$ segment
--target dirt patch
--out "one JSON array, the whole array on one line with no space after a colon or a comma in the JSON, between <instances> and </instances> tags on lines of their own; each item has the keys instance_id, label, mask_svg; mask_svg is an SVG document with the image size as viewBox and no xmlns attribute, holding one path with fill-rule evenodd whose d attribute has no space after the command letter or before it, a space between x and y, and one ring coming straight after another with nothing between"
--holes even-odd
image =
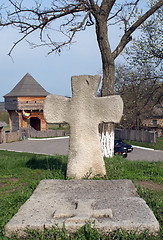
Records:
<instances>
[{"instance_id":1,"label":"dirt patch","mask_svg":"<svg viewBox=\"0 0 163 240\"><path fill-rule=\"evenodd\" d=\"M9 177L11 178L0 178L0 181L4 181L2 180L14 182L18 181L18 178L14 177Z\"/></svg>"},{"instance_id":2,"label":"dirt patch","mask_svg":"<svg viewBox=\"0 0 163 240\"><path fill-rule=\"evenodd\" d=\"M0 178L0 188L2 188L6 186L7 184L6 179L4 178Z\"/></svg>"},{"instance_id":3,"label":"dirt patch","mask_svg":"<svg viewBox=\"0 0 163 240\"><path fill-rule=\"evenodd\" d=\"M14 188L3 192L4 194L7 193L13 192L17 190L17 188Z\"/></svg>"},{"instance_id":4,"label":"dirt patch","mask_svg":"<svg viewBox=\"0 0 163 240\"><path fill-rule=\"evenodd\" d=\"M0 188L2 188L6 186L8 184L4 183L1 183L0 181Z\"/></svg>"},{"instance_id":5,"label":"dirt patch","mask_svg":"<svg viewBox=\"0 0 163 240\"><path fill-rule=\"evenodd\" d=\"M137 181L135 184L142 186L142 187L154 190L163 190L163 184L155 183L156 182L144 181Z\"/></svg>"},{"instance_id":6,"label":"dirt patch","mask_svg":"<svg viewBox=\"0 0 163 240\"><path fill-rule=\"evenodd\" d=\"M15 183L18 182L19 179L15 177L10 177L12 178L0 178L0 188L3 188L7 186L11 183ZM15 191L14 189L13 191Z\"/></svg>"},{"instance_id":7,"label":"dirt patch","mask_svg":"<svg viewBox=\"0 0 163 240\"><path fill-rule=\"evenodd\" d=\"M8 179L9 181L13 182L17 182L18 180L18 178L14 177L12 177Z\"/></svg>"}]
</instances>

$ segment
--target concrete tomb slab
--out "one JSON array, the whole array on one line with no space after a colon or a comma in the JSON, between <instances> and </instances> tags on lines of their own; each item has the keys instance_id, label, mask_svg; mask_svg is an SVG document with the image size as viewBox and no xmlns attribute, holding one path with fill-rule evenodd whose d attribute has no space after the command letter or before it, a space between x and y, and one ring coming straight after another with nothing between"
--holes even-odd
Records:
<instances>
[{"instance_id":1,"label":"concrete tomb slab","mask_svg":"<svg viewBox=\"0 0 163 240\"><path fill-rule=\"evenodd\" d=\"M44 106L43 111L45 120L49 123L57 123L66 122L70 124L70 142L68 158L67 177L71 178L80 179L88 176L92 177L96 175L100 175L102 176L106 175L105 165L104 163L98 128L99 123L106 122L112 122L116 123L120 122L123 111L123 102L120 96L95 97L101 80L101 77L98 75L92 76L86 75L80 76L73 76L71 80L72 88L72 98L67 98L62 96L50 95L47 96L44 102Z\"/></svg>"},{"instance_id":2,"label":"concrete tomb slab","mask_svg":"<svg viewBox=\"0 0 163 240\"><path fill-rule=\"evenodd\" d=\"M153 213L146 204L144 200L139 197L133 184L130 180L99 180L101 181L93 180L42 180L32 195L20 209L16 215L9 221L5 227L5 231L8 236L12 234L17 233L19 236L25 233L26 228L43 230L45 225L46 228L50 228L57 225L59 228L63 228L63 222L68 232L75 232L86 223L91 223L95 221L95 227L106 232L112 231L119 228L126 230L140 231L140 232L148 229L150 233L155 233L159 231L159 224Z\"/></svg>"}]
</instances>

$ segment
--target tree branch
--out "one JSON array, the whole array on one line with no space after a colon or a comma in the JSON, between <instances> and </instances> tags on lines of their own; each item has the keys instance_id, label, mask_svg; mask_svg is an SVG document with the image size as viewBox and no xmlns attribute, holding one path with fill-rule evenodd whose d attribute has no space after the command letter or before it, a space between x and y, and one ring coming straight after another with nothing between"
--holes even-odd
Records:
<instances>
[{"instance_id":1,"label":"tree branch","mask_svg":"<svg viewBox=\"0 0 163 240\"><path fill-rule=\"evenodd\" d=\"M123 9L122 5L121 7L114 15L107 19L109 20L106 21L109 21L119 15L117 14L123 10Z\"/></svg>"},{"instance_id":2,"label":"tree branch","mask_svg":"<svg viewBox=\"0 0 163 240\"><path fill-rule=\"evenodd\" d=\"M11 54L13 50L16 46L17 44L18 46L18 42L19 43L29 35L37 29L39 29L39 25L37 28L33 29L27 33L21 38L16 42L14 44L10 50L8 54L10 57L11 55Z\"/></svg>"},{"instance_id":3,"label":"tree branch","mask_svg":"<svg viewBox=\"0 0 163 240\"><path fill-rule=\"evenodd\" d=\"M101 13L103 13L104 12L106 17L108 18L110 12L112 8L116 1L117 0L103 0L101 4L100 10L101 8Z\"/></svg>"},{"instance_id":4,"label":"tree branch","mask_svg":"<svg viewBox=\"0 0 163 240\"><path fill-rule=\"evenodd\" d=\"M126 19L126 23L128 23L132 15L133 14L136 7L139 1L140 0L136 0L136 1L132 10L127 20Z\"/></svg>"},{"instance_id":5,"label":"tree branch","mask_svg":"<svg viewBox=\"0 0 163 240\"><path fill-rule=\"evenodd\" d=\"M127 44L129 42L132 40L131 34L148 18L149 17L158 9L163 5L163 0L161 0L157 3L141 17L130 27L122 37L120 41L120 42L115 50L114 50L112 54L114 59L119 55Z\"/></svg>"},{"instance_id":6,"label":"tree branch","mask_svg":"<svg viewBox=\"0 0 163 240\"><path fill-rule=\"evenodd\" d=\"M45 27L55 20L73 14L84 11L87 11L85 4L84 5L82 1L76 1L77 4L69 4L65 6L59 7L57 5L55 9L52 8L47 10L46 9L40 12L37 8L27 9L22 9L21 2L20 4L16 1L9 0L10 2L13 6L15 10L14 12L8 14L8 21L4 22L6 23L0 22L0 26L2 26L2 27L11 25L16 27L20 29L21 33L25 34L16 42L14 44L10 50L9 52L9 56L10 56L13 50L22 40L26 39L26 37L35 31L39 29L40 29L40 39L42 42L42 34ZM61 45L65 45L71 42L73 37L75 33L70 36L68 41L64 41L66 43ZM21 13L30 14L26 16L22 18L21 17ZM84 23L82 22L78 27L78 30ZM68 24L72 22L72 20L71 19L68 23ZM74 32L78 31L74 28ZM29 21L22 21L26 19ZM74 16L73 21L75 18ZM89 15L88 13L87 16ZM54 51L53 49L52 52Z\"/></svg>"},{"instance_id":7,"label":"tree branch","mask_svg":"<svg viewBox=\"0 0 163 240\"><path fill-rule=\"evenodd\" d=\"M95 4L94 0L89 0L91 8L94 12L97 10L97 6L99 8L97 4Z\"/></svg>"},{"instance_id":8,"label":"tree branch","mask_svg":"<svg viewBox=\"0 0 163 240\"><path fill-rule=\"evenodd\" d=\"M154 95L157 90L161 88L161 86L157 86L157 87L153 89L151 93L149 95L142 107L141 106L140 111L142 111L148 103L150 101L151 101L152 96Z\"/></svg>"},{"instance_id":9,"label":"tree branch","mask_svg":"<svg viewBox=\"0 0 163 240\"><path fill-rule=\"evenodd\" d=\"M60 51L61 47L62 47L71 43L73 38L74 38L74 36L76 32L77 31L73 31L72 35L69 37L69 40L64 42L60 44L56 44L51 40L49 36L48 37L51 42L51 43L54 47L49 53L48 51L48 55L49 55L55 51L60 50L59 53L61 50Z\"/></svg>"},{"instance_id":10,"label":"tree branch","mask_svg":"<svg viewBox=\"0 0 163 240\"><path fill-rule=\"evenodd\" d=\"M78 28L80 30L85 23L86 19L87 19L90 13L89 11L85 16L82 22L76 27L71 29L70 31L74 31L72 32L78 31Z\"/></svg>"}]
</instances>

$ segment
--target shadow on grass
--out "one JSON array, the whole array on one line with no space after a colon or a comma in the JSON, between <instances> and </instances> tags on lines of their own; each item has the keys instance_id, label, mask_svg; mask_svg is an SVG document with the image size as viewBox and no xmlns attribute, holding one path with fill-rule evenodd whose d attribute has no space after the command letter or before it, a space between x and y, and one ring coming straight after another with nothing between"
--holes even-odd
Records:
<instances>
[{"instance_id":1,"label":"shadow on grass","mask_svg":"<svg viewBox=\"0 0 163 240\"><path fill-rule=\"evenodd\" d=\"M59 170L65 174L66 173L67 165L67 157L63 156L46 156L41 158L35 157L31 158L26 164L27 167L33 169L38 169L51 170L55 170L55 171Z\"/></svg>"}]
</instances>

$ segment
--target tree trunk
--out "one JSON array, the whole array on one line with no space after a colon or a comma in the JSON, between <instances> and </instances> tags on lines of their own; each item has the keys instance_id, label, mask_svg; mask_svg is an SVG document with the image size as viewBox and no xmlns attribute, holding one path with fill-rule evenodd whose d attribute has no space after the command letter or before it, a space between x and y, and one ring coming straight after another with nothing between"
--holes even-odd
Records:
<instances>
[{"instance_id":1,"label":"tree trunk","mask_svg":"<svg viewBox=\"0 0 163 240\"><path fill-rule=\"evenodd\" d=\"M108 39L107 22L107 18L106 18L102 16L98 16L96 19L96 29L97 39L101 54L102 61L103 75L103 80L102 85L101 96L106 96L115 94L114 93L114 79L115 75L114 60L112 56L110 47ZM107 157L113 157L114 153L114 123L104 123L100 125L101 141L102 145L103 155Z\"/></svg>"}]
</instances>

